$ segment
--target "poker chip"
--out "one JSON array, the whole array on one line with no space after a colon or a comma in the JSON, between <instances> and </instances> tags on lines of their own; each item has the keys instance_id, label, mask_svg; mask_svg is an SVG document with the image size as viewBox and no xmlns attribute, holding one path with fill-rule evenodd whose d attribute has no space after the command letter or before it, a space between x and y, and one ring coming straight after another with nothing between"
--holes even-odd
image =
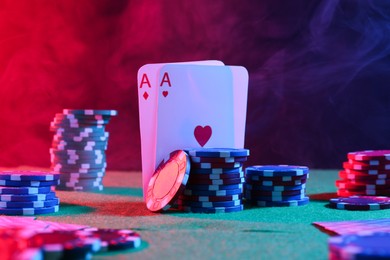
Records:
<instances>
[{"instance_id":1,"label":"poker chip","mask_svg":"<svg viewBox=\"0 0 390 260\"><path fill-rule=\"evenodd\" d=\"M253 204L259 207L285 207L302 206L306 205L310 202L309 197L304 197L304 198L296 200L278 201L268 201L260 200L252 201L252 205Z\"/></svg>"},{"instance_id":2,"label":"poker chip","mask_svg":"<svg viewBox=\"0 0 390 260\"><path fill-rule=\"evenodd\" d=\"M190 169L190 162L187 153L182 150L177 150L169 154L168 158L164 159L159 165L150 180L148 186L146 193L146 205L148 209L154 212L162 210L164 211L173 206L178 197L184 190L188 180Z\"/></svg>"},{"instance_id":3,"label":"poker chip","mask_svg":"<svg viewBox=\"0 0 390 260\"><path fill-rule=\"evenodd\" d=\"M243 173L243 171L242 167L238 167L236 168L213 168L207 169L201 168L193 169L192 168L191 173L196 174L204 174L208 175L213 174L233 174L231 173L239 174Z\"/></svg>"},{"instance_id":4,"label":"poker chip","mask_svg":"<svg viewBox=\"0 0 390 260\"><path fill-rule=\"evenodd\" d=\"M8 194L1 194L0 197L0 201L5 202L22 202L41 201L50 200L56 197L56 196L55 192L50 192L46 194L30 194L26 195Z\"/></svg>"},{"instance_id":5,"label":"poker chip","mask_svg":"<svg viewBox=\"0 0 390 260\"><path fill-rule=\"evenodd\" d=\"M343 167L346 169L357 170L365 170L374 169L379 171L380 170L390 170L390 164L386 164L373 165L360 163L357 161L349 161L343 163ZM390 161L388 162L390 163Z\"/></svg>"},{"instance_id":6,"label":"poker chip","mask_svg":"<svg viewBox=\"0 0 390 260\"><path fill-rule=\"evenodd\" d=\"M364 196L362 195L373 196L390 196L390 190L363 190L365 189L359 190L342 189L338 189L337 191L337 195L343 197L348 197L358 195Z\"/></svg>"},{"instance_id":7,"label":"poker chip","mask_svg":"<svg viewBox=\"0 0 390 260\"><path fill-rule=\"evenodd\" d=\"M195 169L206 169L221 168L221 169L225 168L229 168L229 169L233 168L237 168L242 167L242 163L240 162L235 162L231 163L191 163L191 167L192 167Z\"/></svg>"},{"instance_id":8,"label":"poker chip","mask_svg":"<svg viewBox=\"0 0 390 260\"><path fill-rule=\"evenodd\" d=\"M51 191L51 187L16 187L0 186L0 194L21 194L19 195L26 194L46 194L50 192Z\"/></svg>"},{"instance_id":9,"label":"poker chip","mask_svg":"<svg viewBox=\"0 0 390 260\"><path fill-rule=\"evenodd\" d=\"M242 189L243 189L243 184L241 183L239 184L221 185L201 185L191 184L187 184L186 189L195 190L215 191L222 190Z\"/></svg>"},{"instance_id":10,"label":"poker chip","mask_svg":"<svg viewBox=\"0 0 390 260\"><path fill-rule=\"evenodd\" d=\"M205 202L221 202L232 201L241 200L242 198L242 194L235 194L237 195L219 196L200 196L194 195L190 196L182 195L179 197L179 200L186 201Z\"/></svg>"},{"instance_id":11,"label":"poker chip","mask_svg":"<svg viewBox=\"0 0 390 260\"><path fill-rule=\"evenodd\" d=\"M51 181L58 180L60 175L58 173L41 171L21 171L18 170L14 171L0 171L0 180L13 181Z\"/></svg>"},{"instance_id":12,"label":"poker chip","mask_svg":"<svg viewBox=\"0 0 390 260\"><path fill-rule=\"evenodd\" d=\"M42 214L46 214L58 212L59 208L59 206L57 205L55 206L48 207L34 208L33 207L27 208L0 208L0 214L9 215L18 215L29 216Z\"/></svg>"},{"instance_id":13,"label":"poker chip","mask_svg":"<svg viewBox=\"0 0 390 260\"><path fill-rule=\"evenodd\" d=\"M389 197L377 196L349 196L351 197L337 198L330 199L329 204L331 208L351 210L372 210L389 209L390 207L390 199Z\"/></svg>"},{"instance_id":14,"label":"poker chip","mask_svg":"<svg viewBox=\"0 0 390 260\"><path fill-rule=\"evenodd\" d=\"M245 182L245 178L236 178L218 179L201 179L191 178L190 176L189 181L190 183L194 185L222 185L237 184L241 184Z\"/></svg>"},{"instance_id":15,"label":"poker chip","mask_svg":"<svg viewBox=\"0 0 390 260\"><path fill-rule=\"evenodd\" d=\"M224 148L197 148L195 149L187 149L185 150L192 158L193 156L198 157L216 157L220 158L235 157L245 157L249 156L249 151L248 149L244 149Z\"/></svg>"},{"instance_id":16,"label":"poker chip","mask_svg":"<svg viewBox=\"0 0 390 260\"><path fill-rule=\"evenodd\" d=\"M193 169L189 178L191 180L215 180L234 179L240 179L244 177L244 172L234 173L229 173L223 174L225 173L219 174L200 174L194 173Z\"/></svg>"},{"instance_id":17,"label":"poker chip","mask_svg":"<svg viewBox=\"0 0 390 260\"><path fill-rule=\"evenodd\" d=\"M389 190L390 186L390 180L388 183L387 181L383 184L373 184L358 182L353 183L349 181L341 180L336 180L336 187L343 189L356 190Z\"/></svg>"},{"instance_id":18,"label":"poker chip","mask_svg":"<svg viewBox=\"0 0 390 260\"><path fill-rule=\"evenodd\" d=\"M279 165L258 165L254 166L251 166L246 168L245 173L247 176L255 175L267 177L282 176L299 176L306 175L310 172L309 171L308 167L304 166Z\"/></svg>"},{"instance_id":19,"label":"poker chip","mask_svg":"<svg viewBox=\"0 0 390 260\"><path fill-rule=\"evenodd\" d=\"M54 231L42 231L32 236L27 239L27 246L33 248L39 248L43 251L44 259L86 259L90 258L91 253L98 252L101 247L101 241L99 238L82 236L82 234L78 234L78 232L72 231L56 230Z\"/></svg>"},{"instance_id":20,"label":"poker chip","mask_svg":"<svg viewBox=\"0 0 390 260\"><path fill-rule=\"evenodd\" d=\"M101 240L100 247L101 245L100 251L110 251L127 249L136 248L140 247L141 243L141 238L139 234L131 230L123 229L107 229L91 228L87 228L77 233L83 236L83 238L95 238Z\"/></svg>"},{"instance_id":21,"label":"poker chip","mask_svg":"<svg viewBox=\"0 0 390 260\"><path fill-rule=\"evenodd\" d=\"M390 150L364 150L366 151L349 152L347 155L348 159L356 160L357 161L374 160L389 161L390 159Z\"/></svg>"},{"instance_id":22,"label":"poker chip","mask_svg":"<svg viewBox=\"0 0 390 260\"><path fill-rule=\"evenodd\" d=\"M186 188L183 193L185 195L189 195L189 196L193 195L200 196L223 196L238 195L242 195L243 191L243 189L239 189L223 190L212 191L204 190L193 190Z\"/></svg>"},{"instance_id":23,"label":"poker chip","mask_svg":"<svg viewBox=\"0 0 390 260\"><path fill-rule=\"evenodd\" d=\"M85 110L77 109L64 109L63 112L64 115L80 115L93 116L97 115L112 116L117 116L118 114L119 113L115 110L101 110L83 109Z\"/></svg>"},{"instance_id":24,"label":"poker chip","mask_svg":"<svg viewBox=\"0 0 390 260\"><path fill-rule=\"evenodd\" d=\"M238 212L243 210L244 209L243 205L237 205L239 206L227 207L195 207L185 206L179 207L183 210L187 212L198 213L223 213Z\"/></svg>"},{"instance_id":25,"label":"poker chip","mask_svg":"<svg viewBox=\"0 0 390 260\"><path fill-rule=\"evenodd\" d=\"M379 180L383 180L390 179L390 173L389 175L385 174L371 175L364 174L353 172L355 173L348 173L345 171L339 171L339 177L342 179L353 180L360 181L364 183L366 181Z\"/></svg>"},{"instance_id":26,"label":"poker chip","mask_svg":"<svg viewBox=\"0 0 390 260\"><path fill-rule=\"evenodd\" d=\"M258 165L247 167L245 171L245 186L244 198L251 204L255 206L264 207L293 206L302 206L308 204L309 200L306 194L306 182L309 176L309 169L305 166L281 165Z\"/></svg>"},{"instance_id":27,"label":"poker chip","mask_svg":"<svg viewBox=\"0 0 390 260\"><path fill-rule=\"evenodd\" d=\"M237 157L200 157L192 156L190 157L191 163L232 163L243 162L247 161L247 156Z\"/></svg>"},{"instance_id":28,"label":"poker chip","mask_svg":"<svg viewBox=\"0 0 390 260\"><path fill-rule=\"evenodd\" d=\"M115 110L90 110L64 109L62 113L57 113L50 125L50 130L55 132L52 143L50 151L49 149L51 165L50 167L52 171L57 172L61 174L61 182L56 188L57 190L70 191L85 191L91 192L103 190L102 180L100 178L104 177L107 165L105 152L108 147L108 143L109 133L105 131L105 127L109 122L112 116L118 115Z\"/></svg>"},{"instance_id":29,"label":"poker chip","mask_svg":"<svg viewBox=\"0 0 390 260\"><path fill-rule=\"evenodd\" d=\"M19 187L23 187L21 186L27 187L25 186L34 187L56 186L59 182L59 180L47 181L20 181L2 180L0 178L0 186Z\"/></svg>"},{"instance_id":30,"label":"poker chip","mask_svg":"<svg viewBox=\"0 0 390 260\"><path fill-rule=\"evenodd\" d=\"M55 197L55 198L47 200L37 201L22 202L18 202L8 201L9 202L4 201L0 201L0 208L40 208L58 206L59 204L59 199Z\"/></svg>"},{"instance_id":31,"label":"poker chip","mask_svg":"<svg viewBox=\"0 0 390 260\"><path fill-rule=\"evenodd\" d=\"M365 231L354 234L350 234L339 236L333 236L328 239L328 243L329 251L334 255L338 257L337 259L390 259L390 249L389 245L390 237L390 233L386 232L377 232Z\"/></svg>"},{"instance_id":32,"label":"poker chip","mask_svg":"<svg viewBox=\"0 0 390 260\"><path fill-rule=\"evenodd\" d=\"M180 200L176 203L180 206L186 206L199 208L199 207L203 208L207 208L226 207L233 207L237 206L242 205L242 201L240 200L221 201L219 202L197 202L184 200Z\"/></svg>"}]
</instances>

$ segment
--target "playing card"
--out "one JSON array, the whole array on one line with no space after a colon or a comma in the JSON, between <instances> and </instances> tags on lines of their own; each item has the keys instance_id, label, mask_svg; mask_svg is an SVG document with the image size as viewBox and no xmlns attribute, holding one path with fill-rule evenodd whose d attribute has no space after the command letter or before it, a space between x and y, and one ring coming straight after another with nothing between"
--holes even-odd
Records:
<instances>
[{"instance_id":1,"label":"playing card","mask_svg":"<svg viewBox=\"0 0 390 260\"><path fill-rule=\"evenodd\" d=\"M160 69L158 78L161 83L159 91L157 119L156 160L157 164L168 154L173 151L179 149L198 147L235 147L234 106L233 74L231 68L227 66L178 65L166 65Z\"/></svg>"},{"instance_id":2,"label":"playing card","mask_svg":"<svg viewBox=\"0 0 390 260\"><path fill-rule=\"evenodd\" d=\"M139 69L137 77L138 87L139 117L140 123L141 145L142 165L143 187L146 188L149 180L155 170L156 160L155 162L156 142L156 130L158 90L160 82L157 82L157 74L161 68L168 63L161 63L159 64L146 64ZM224 66L223 62L214 60L206 60L204 61L182 62L171 64L191 64L214 65Z\"/></svg>"}]
</instances>

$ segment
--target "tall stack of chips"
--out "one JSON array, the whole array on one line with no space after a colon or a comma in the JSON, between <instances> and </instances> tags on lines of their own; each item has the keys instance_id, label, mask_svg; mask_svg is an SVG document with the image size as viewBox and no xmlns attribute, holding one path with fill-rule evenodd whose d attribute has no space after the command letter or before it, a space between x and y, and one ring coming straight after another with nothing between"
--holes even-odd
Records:
<instances>
[{"instance_id":1,"label":"tall stack of chips","mask_svg":"<svg viewBox=\"0 0 390 260\"><path fill-rule=\"evenodd\" d=\"M59 198L57 198L55 192L52 191L52 188L59 183L59 174L55 173L39 171L2 171L0 174L0 215L32 215L53 213L59 211Z\"/></svg>"},{"instance_id":2,"label":"tall stack of chips","mask_svg":"<svg viewBox=\"0 0 390 260\"><path fill-rule=\"evenodd\" d=\"M188 212L205 213L215 213L234 212L243 210L242 198L244 178L243 165L249 155L249 150L245 149L213 148L203 148L199 149L189 149L185 151L189 154L191 164L191 168L188 181L182 194L177 202L181 209Z\"/></svg>"},{"instance_id":3,"label":"tall stack of chips","mask_svg":"<svg viewBox=\"0 0 390 260\"><path fill-rule=\"evenodd\" d=\"M246 200L254 205L261 207L299 206L309 204L309 198L305 195L306 183L309 176L309 171L308 167L302 166L278 165L265 165L263 166L250 166L245 169L245 179L244 196Z\"/></svg>"},{"instance_id":4,"label":"tall stack of chips","mask_svg":"<svg viewBox=\"0 0 390 260\"><path fill-rule=\"evenodd\" d=\"M105 176L106 160L105 150L107 149L109 133L105 131L105 127L108 123L112 116L116 116L118 111L112 110L82 110L64 109L62 113L56 114L50 125L50 130L55 132L52 143L52 148L50 149L51 161L51 170L60 173L60 184L56 187L58 190L81 191L99 191L103 190L102 178Z\"/></svg>"},{"instance_id":5,"label":"tall stack of chips","mask_svg":"<svg viewBox=\"0 0 390 260\"><path fill-rule=\"evenodd\" d=\"M370 150L368 151L348 152L348 161L343 163L343 170L339 172L339 177L342 179L336 181L336 186L338 189L337 193L339 196L346 197L356 195L371 195L390 196L390 150Z\"/></svg>"}]
</instances>

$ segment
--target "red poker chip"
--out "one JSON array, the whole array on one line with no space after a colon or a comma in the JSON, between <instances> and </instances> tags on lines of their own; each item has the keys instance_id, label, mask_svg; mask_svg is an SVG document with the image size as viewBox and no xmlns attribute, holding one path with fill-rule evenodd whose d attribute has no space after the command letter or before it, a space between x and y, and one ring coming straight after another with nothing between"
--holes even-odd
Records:
<instances>
[{"instance_id":1,"label":"red poker chip","mask_svg":"<svg viewBox=\"0 0 390 260\"><path fill-rule=\"evenodd\" d=\"M343 168L347 169L356 170L390 170L390 164L371 165L360 163L356 161L349 160L348 162L344 162L343 164Z\"/></svg>"},{"instance_id":2,"label":"red poker chip","mask_svg":"<svg viewBox=\"0 0 390 260\"><path fill-rule=\"evenodd\" d=\"M149 210L155 212L168 210L172 206L173 206L178 197L182 194L185 189L189 177L190 165L189 156L182 150L177 150L169 154L169 157L161 162L149 182L146 197L146 205Z\"/></svg>"},{"instance_id":3,"label":"red poker chip","mask_svg":"<svg viewBox=\"0 0 390 260\"><path fill-rule=\"evenodd\" d=\"M386 184L380 185L375 184L357 183L351 183L350 181L344 180L336 180L336 187L343 189L358 190L390 190L390 182L386 182Z\"/></svg>"},{"instance_id":4,"label":"red poker chip","mask_svg":"<svg viewBox=\"0 0 390 260\"><path fill-rule=\"evenodd\" d=\"M363 174L352 173L348 173L345 171L340 171L339 173L339 177L343 179L350 180L354 180L363 182L367 181L378 180L390 180L390 175L384 174L373 175Z\"/></svg>"},{"instance_id":5,"label":"red poker chip","mask_svg":"<svg viewBox=\"0 0 390 260\"><path fill-rule=\"evenodd\" d=\"M349 160L350 159L358 161L377 160L390 161L390 150L367 150L365 151L361 151L347 153L349 154L347 156Z\"/></svg>"},{"instance_id":6,"label":"red poker chip","mask_svg":"<svg viewBox=\"0 0 390 260\"><path fill-rule=\"evenodd\" d=\"M376 169L362 170L357 170L349 169L345 168L344 171L347 173L351 173L361 175L374 175L372 176L383 174L390 175L390 170L380 170Z\"/></svg>"},{"instance_id":7,"label":"red poker chip","mask_svg":"<svg viewBox=\"0 0 390 260\"><path fill-rule=\"evenodd\" d=\"M352 210L372 210L389 209L390 207L390 199L389 197L377 196L349 196L351 197L336 198L330 199L329 204L331 208L339 209Z\"/></svg>"},{"instance_id":8,"label":"red poker chip","mask_svg":"<svg viewBox=\"0 0 390 260\"><path fill-rule=\"evenodd\" d=\"M375 168L375 167L380 168L385 168L390 166L390 161L373 160L359 161L351 159L348 159L347 163L353 164L370 167Z\"/></svg>"},{"instance_id":9,"label":"red poker chip","mask_svg":"<svg viewBox=\"0 0 390 260\"><path fill-rule=\"evenodd\" d=\"M356 190L342 189L338 189L337 194L338 196L347 197L357 195L376 196L390 196L390 191L388 190L359 190L361 191Z\"/></svg>"}]
</instances>

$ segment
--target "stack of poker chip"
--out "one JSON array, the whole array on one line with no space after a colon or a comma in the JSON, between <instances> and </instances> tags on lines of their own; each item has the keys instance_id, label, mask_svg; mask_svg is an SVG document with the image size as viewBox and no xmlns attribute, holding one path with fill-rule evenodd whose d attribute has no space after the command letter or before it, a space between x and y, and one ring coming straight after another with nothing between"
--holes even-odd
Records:
<instances>
[{"instance_id":1,"label":"stack of poker chip","mask_svg":"<svg viewBox=\"0 0 390 260\"><path fill-rule=\"evenodd\" d=\"M261 207L272 207L295 206L301 206L309 203L309 198L305 195L306 186L306 182L309 176L309 171L308 167L302 166L280 165L261 165L257 166L250 166L245 169L245 177L244 196L247 202L251 203L253 205Z\"/></svg>"},{"instance_id":2,"label":"stack of poker chip","mask_svg":"<svg viewBox=\"0 0 390 260\"><path fill-rule=\"evenodd\" d=\"M198 149L188 149L185 151L189 154L191 165L188 181L183 192L179 197L177 203L181 209L187 212L202 213L220 213L242 211L243 207L242 199L244 179L243 164L249 155L249 150L245 149L213 148L202 148Z\"/></svg>"},{"instance_id":3,"label":"stack of poker chip","mask_svg":"<svg viewBox=\"0 0 390 260\"><path fill-rule=\"evenodd\" d=\"M59 183L59 174L55 173L39 171L0 171L0 215L33 215L53 213L58 212L59 208L59 200L52 188Z\"/></svg>"},{"instance_id":4,"label":"stack of poker chip","mask_svg":"<svg viewBox=\"0 0 390 260\"><path fill-rule=\"evenodd\" d=\"M342 164L344 169L339 172L339 176L341 179L336 181L336 186L338 189L337 194L342 197L347 197L356 195L381 196L390 196L390 150L370 150L368 151L348 152L348 160Z\"/></svg>"},{"instance_id":5,"label":"stack of poker chip","mask_svg":"<svg viewBox=\"0 0 390 260\"><path fill-rule=\"evenodd\" d=\"M332 260L368 259L390 259L390 233L386 232L375 232L366 231L355 234L350 234L339 236L334 236L328 239L329 259Z\"/></svg>"},{"instance_id":6,"label":"stack of poker chip","mask_svg":"<svg viewBox=\"0 0 390 260\"><path fill-rule=\"evenodd\" d=\"M112 110L82 110L64 109L62 113L56 114L54 119L50 125L50 130L55 132L50 150L51 160L51 170L60 173L60 184L56 187L57 190L80 191L99 191L103 190L102 180L105 174L106 164L106 159L105 150L107 149L109 133L105 131L105 127L108 123L112 116L116 116L118 111Z\"/></svg>"}]
</instances>

